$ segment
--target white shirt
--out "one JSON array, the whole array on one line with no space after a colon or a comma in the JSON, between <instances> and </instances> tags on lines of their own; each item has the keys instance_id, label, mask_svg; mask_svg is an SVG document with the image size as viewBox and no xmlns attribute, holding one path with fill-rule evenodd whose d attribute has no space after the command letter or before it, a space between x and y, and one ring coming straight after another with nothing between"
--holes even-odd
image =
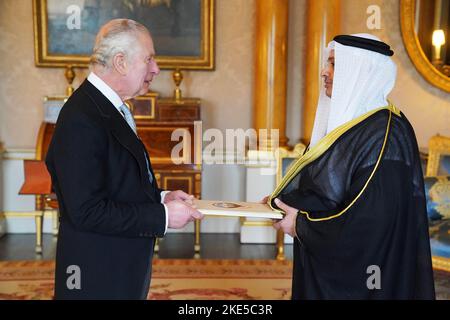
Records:
<instances>
[{"instance_id":1,"label":"white shirt","mask_svg":"<svg viewBox=\"0 0 450 320\"><path fill-rule=\"evenodd\" d=\"M87 78L88 81L94 86L112 103L119 113L119 114L123 116L122 112L120 112L120 108L124 103L117 93L100 78L94 73L91 71ZM168 225L168 210L167 206L163 203L165 196L171 191L161 191L161 202L165 209L166 220L165 221L165 228L164 235L167 231Z\"/></svg>"}]
</instances>

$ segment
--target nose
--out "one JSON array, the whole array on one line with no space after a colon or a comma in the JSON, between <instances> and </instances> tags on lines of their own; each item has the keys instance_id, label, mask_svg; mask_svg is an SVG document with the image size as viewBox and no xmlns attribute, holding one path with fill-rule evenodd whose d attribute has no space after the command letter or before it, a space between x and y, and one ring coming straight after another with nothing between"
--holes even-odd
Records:
<instances>
[{"instance_id":1,"label":"nose","mask_svg":"<svg viewBox=\"0 0 450 320\"><path fill-rule=\"evenodd\" d=\"M153 60L151 65L150 72L155 75L158 75L160 73L160 69L156 61L157 60Z\"/></svg>"},{"instance_id":2,"label":"nose","mask_svg":"<svg viewBox=\"0 0 450 320\"><path fill-rule=\"evenodd\" d=\"M329 77L330 74L328 68L326 67L322 69L321 73L321 77Z\"/></svg>"}]
</instances>

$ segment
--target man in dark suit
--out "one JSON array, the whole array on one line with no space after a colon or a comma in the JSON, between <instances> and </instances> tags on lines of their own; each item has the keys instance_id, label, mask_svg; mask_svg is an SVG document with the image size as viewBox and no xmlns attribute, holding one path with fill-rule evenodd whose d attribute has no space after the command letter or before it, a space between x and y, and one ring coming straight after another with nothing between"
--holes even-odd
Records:
<instances>
[{"instance_id":1,"label":"man in dark suit","mask_svg":"<svg viewBox=\"0 0 450 320\"><path fill-rule=\"evenodd\" d=\"M55 299L146 299L149 290L151 271L151 263L156 237L162 237L168 228L181 228L191 221L202 218L201 214L191 206L193 197L179 190L171 192L160 190L157 186L146 149L136 133L136 126L131 114L124 104L125 100L146 93L154 76L160 72L154 57L155 53L150 33L144 26L132 20L116 19L105 24L98 33L91 59L91 74L72 95L61 110L47 155L46 162L59 203L61 217L56 256Z\"/></svg>"}]
</instances>

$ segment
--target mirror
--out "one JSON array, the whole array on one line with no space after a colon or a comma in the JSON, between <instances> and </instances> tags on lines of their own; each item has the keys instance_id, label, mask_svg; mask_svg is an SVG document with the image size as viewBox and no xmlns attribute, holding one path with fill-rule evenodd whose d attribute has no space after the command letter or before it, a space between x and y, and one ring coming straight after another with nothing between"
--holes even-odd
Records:
<instances>
[{"instance_id":1,"label":"mirror","mask_svg":"<svg viewBox=\"0 0 450 320\"><path fill-rule=\"evenodd\" d=\"M450 93L450 34L449 30L450 20L450 0L400 0L400 13L402 37L408 54L416 68L424 77L429 82L439 88Z\"/></svg>"},{"instance_id":2,"label":"mirror","mask_svg":"<svg viewBox=\"0 0 450 320\"><path fill-rule=\"evenodd\" d=\"M428 60L440 71L449 78L450 75L450 46L448 42L448 36L450 9L450 0L415 0L415 19L414 30L423 51Z\"/></svg>"}]
</instances>

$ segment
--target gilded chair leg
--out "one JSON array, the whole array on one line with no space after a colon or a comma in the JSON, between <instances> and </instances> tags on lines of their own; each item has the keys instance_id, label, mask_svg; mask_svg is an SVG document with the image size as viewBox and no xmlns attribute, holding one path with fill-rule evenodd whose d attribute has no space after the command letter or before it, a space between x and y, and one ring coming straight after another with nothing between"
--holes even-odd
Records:
<instances>
[{"instance_id":1,"label":"gilded chair leg","mask_svg":"<svg viewBox=\"0 0 450 320\"><path fill-rule=\"evenodd\" d=\"M277 252L276 259L279 260L285 260L284 249L284 232L283 234L282 230L278 230L277 233Z\"/></svg>"},{"instance_id":2,"label":"gilded chair leg","mask_svg":"<svg viewBox=\"0 0 450 320\"><path fill-rule=\"evenodd\" d=\"M36 253L41 254L42 252L42 231L43 219L44 211L38 211L38 214L37 212L35 217L36 235L36 247L35 249Z\"/></svg>"},{"instance_id":3,"label":"gilded chair leg","mask_svg":"<svg viewBox=\"0 0 450 320\"><path fill-rule=\"evenodd\" d=\"M200 258L200 220L195 220L195 237L194 252L195 250L194 258Z\"/></svg>"},{"instance_id":4,"label":"gilded chair leg","mask_svg":"<svg viewBox=\"0 0 450 320\"><path fill-rule=\"evenodd\" d=\"M55 237L58 235L59 223L59 212L58 210L54 210L52 213L52 232Z\"/></svg>"},{"instance_id":5,"label":"gilded chair leg","mask_svg":"<svg viewBox=\"0 0 450 320\"><path fill-rule=\"evenodd\" d=\"M154 251L155 254L159 253L159 240L160 242L159 238L156 238L155 242Z\"/></svg>"}]
</instances>

